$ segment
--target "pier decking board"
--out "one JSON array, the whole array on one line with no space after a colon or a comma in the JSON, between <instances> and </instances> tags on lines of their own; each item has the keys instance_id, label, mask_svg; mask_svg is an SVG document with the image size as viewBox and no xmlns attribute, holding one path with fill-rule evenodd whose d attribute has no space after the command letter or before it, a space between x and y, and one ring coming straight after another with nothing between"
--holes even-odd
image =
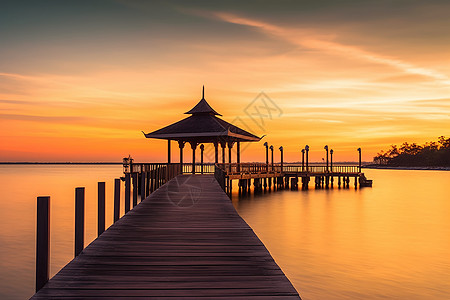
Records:
<instances>
[{"instance_id":1,"label":"pier decking board","mask_svg":"<svg viewBox=\"0 0 450 300\"><path fill-rule=\"evenodd\" d=\"M281 270L274 261L265 247L252 230L237 213L228 197L222 190L212 175L181 175L157 190L113 225L87 247L48 282L32 299L69 299L92 298L100 299L125 298L195 299L202 298L227 299L300 299L297 292Z\"/></svg>"}]
</instances>

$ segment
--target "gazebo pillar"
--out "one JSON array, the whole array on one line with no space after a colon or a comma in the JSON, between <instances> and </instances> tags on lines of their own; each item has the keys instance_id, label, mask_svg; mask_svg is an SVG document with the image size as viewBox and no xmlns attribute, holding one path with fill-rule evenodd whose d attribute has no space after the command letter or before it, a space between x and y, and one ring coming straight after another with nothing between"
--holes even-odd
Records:
<instances>
[{"instance_id":1,"label":"gazebo pillar","mask_svg":"<svg viewBox=\"0 0 450 300\"><path fill-rule=\"evenodd\" d=\"M236 159L237 165L237 172L240 173L240 143L239 141L236 143L237 147L237 155Z\"/></svg>"},{"instance_id":2,"label":"gazebo pillar","mask_svg":"<svg viewBox=\"0 0 450 300\"><path fill-rule=\"evenodd\" d=\"M167 155L168 159L168 162L170 165L171 161L171 141L169 138L168 143L168 157Z\"/></svg>"},{"instance_id":3,"label":"gazebo pillar","mask_svg":"<svg viewBox=\"0 0 450 300\"><path fill-rule=\"evenodd\" d=\"M180 172L182 175L183 171L183 150L185 143L184 141L179 140L178 142L180 150Z\"/></svg>"},{"instance_id":4,"label":"gazebo pillar","mask_svg":"<svg viewBox=\"0 0 450 300\"><path fill-rule=\"evenodd\" d=\"M218 159L218 144L219 146L218 142L214 142L215 154L215 163L217 164L219 160Z\"/></svg>"},{"instance_id":5,"label":"gazebo pillar","mask_svg":"<svg viewBox=\"0 0 450 300\"><path fill-rule=\"evenodd\" d=\"M225 164L225 153L226 143L225 141L221 142L223 141L220 142L222 149L222 163Z\"/></svg>"},{"instance_id":6,"label":"gazebo pillar","mask_svg":"<svg viewBox=\"0 0 450 300\"><path fill-rule=\"evenodd\" d=\"M226 144L228 144L228 152L229 160L228 158L229 166L229 170L231 174L232 165L231 167L232 159L232 148L234 144L234 141L230 141Z\"/></svg>"},{"instance_id":7,"label":"gazebo pillar","mask_svg":"<svg viewBox=\"0 0 450 300\"><path fill-rule=\"evenodd\" d=\"M203 159L204 145L202 144L200 145L201 155L201 174L203 174L203 161L204 163Z\"/></svg>"},{"instance_id":8,"label":"gazebo pillar","mask_svg":"<svg viewBox=\"0 0 450 300\"><path fill-rule=\"evenodd\" d=\"M190 142L192 151L192 174L195 174L195 151L197 146L197 142Z\"/></svg>"}]
</instances>

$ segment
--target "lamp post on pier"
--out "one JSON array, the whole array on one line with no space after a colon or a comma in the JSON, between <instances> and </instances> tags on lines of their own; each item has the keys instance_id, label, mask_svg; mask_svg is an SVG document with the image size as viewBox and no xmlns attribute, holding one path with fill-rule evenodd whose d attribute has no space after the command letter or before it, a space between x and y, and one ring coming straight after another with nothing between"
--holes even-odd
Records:
<instances>
[{"instance_id":1,"label":"lamp post on pier","mask_svg":"<svg viewBox=\"0 0 450 300\"><path fill-rule=\"evenodd\" d=\"M362 152L361 148L358 148L357 150L359 153L359 172L361 172L362 163L361 154L361 150Z\"/></svg>"},{"instance_id":2,"label":"lamp post on pier","mask_svg":"<svg viewBox=\"0 0 450 300\"><path fill-rule=\"evenodd\" d=\"M304 163L305 153L305 149L303 149L301 150L302 154L302 173L304 170Z\"/></svg>"},{"instance_id":3,"label":"lamp post on pier","mask_svg":"<svg viewBox=\"0 0 450 300\"><path fill-rule=\"evenodd\" d=\"M266 172L268 172L269 161L268 158L268 143L266 141L264 144L266 153L265 151L265 153L266 157L265 155L266 161Z\"/></svg>"},{"instance_id":4,"label":"lamp post on pier","mask_svg":"<svg viewBox=\"0 0 450 300\"><path fill-rule=\"evenodd\" d=\"M274 170L273 159L273 145L272 145L269 147L271 151L271 164L272 172Z\"/></svg>"},{"instance_id":5,"label":"lamp post on pier","mask_svg":"<svg viewBox=\"0 0 450 300\"><path fill-rule=\"evenodd\" d=\"M308 164L308 159L309 145L307 145L305 146L306 156L306 169L307 173L309 171Z\"/></svg>"},{"instance_id":6,"label":"lamp post on pier","mask_svg":"<svg viewBox=\"0 0 450 300\"><path fill-rule=\"evenodd\" d=\"M329 156L329 150L328 145L325 145L324 149L326 150L326 172L328 172L329 159L328 154Z\"/></svg>"},{"instance_id":7,"label":"lamp post on pier","mask_svg":"<svg viewBox=\"0 0 450 300\"><path fill-rule=\"evenodd\" d=\"M283 170L283 148L281 145L279 148L280 152L281 164L281 169L280 171L282 174Z\"/></svg>"},{"instance_id":8,"label":"lamp post on pier","mask_svg":"<svg viewBox=\"0 0 450 300\"><path fill-rule=\"evenodd\" d=\"M330 151L330 165L331 173L333 173L333 154L334 152L332 148Z\"/></svg>"}]
</instances>

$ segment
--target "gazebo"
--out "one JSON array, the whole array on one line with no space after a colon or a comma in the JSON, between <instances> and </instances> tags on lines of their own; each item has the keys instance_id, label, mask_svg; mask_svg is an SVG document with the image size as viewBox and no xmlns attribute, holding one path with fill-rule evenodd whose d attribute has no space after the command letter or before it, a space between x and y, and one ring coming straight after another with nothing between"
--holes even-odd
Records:
<instances>
[{"instance_id":1,"label":"gazebo","mask_svg":"<svg viewBox=\"0 0 450 300\"><path fill-rule=\"evenodd\" d=\"M225 150L228 146L228 162L231 163L232 146L236 143L237 151L236 163L240 163L240 142L259 142L261 138L219 118L220 114L213 109L207 102L204 97L204 87L203 85L202 98L192 109L185 113L191 116L152 132L148 133L143 132L146 138L152 138L168 140L168 163L171 163L171 140L177 141L180 151L180 164L183 165L183 149L186 143L190 144L192 151L192 172L195 173L195 150L199 144L208 143L213 143L215 150L215 163L219 163L218 152L218 147L221 146L222 150L222 163L225 163Z\"/></svg>"}]
</instances>

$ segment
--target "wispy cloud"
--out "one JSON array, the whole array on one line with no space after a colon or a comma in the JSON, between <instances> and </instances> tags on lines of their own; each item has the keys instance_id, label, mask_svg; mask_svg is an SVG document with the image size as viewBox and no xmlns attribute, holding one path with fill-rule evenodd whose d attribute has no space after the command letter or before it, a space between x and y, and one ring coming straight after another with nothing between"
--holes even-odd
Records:
<instances>
[{"instance_id":1,"label":"wispy cloud","mask_svg":"<svg viewBox=\"0 0 450 300\"><path fill-rule=\"evenodd\" d=\"M352 57L396 68L408 74L422 75L435 80L438 84L450 85L450 78L446 75L432 69L417 66L412 63L395 58L362 49L355 46L342 44L334 41L330 37L324 36L318 36L314 31L302 30L278 26L266 22L222 12L211 12L209 14L220 20L230 23L242 25L259 29L262 33L279 38L292 44L304 48L324 51L338 55L343 55L347 57Z\"/></svg>"},{"instance_id":2,"label":"wispy cloud","mask_svg":"<svg viewBox=\"0 0 450 300\"><path fill-rule=\"evenodd\" d=\"M71 123L77 121L81 121L89 119L85 117L75 116L48 116L36 115L14 114L0 114L0 119L9 120L29 121L44 122L48 122L52 123L59 122L64 122Z\"/></svg>"},{"instance_id":3,"label":"wispy cloud","mask_svg":"<svg viewBox=\"0 0 450 300\"><path fill-rule=\"evenodd\" d=\"M0 103L7 104L19 104L17 105L26 104L33 104L33 102L32 101L20 100L12 100L4 99L0 99Z\"/></svg>"}]
</instances>

